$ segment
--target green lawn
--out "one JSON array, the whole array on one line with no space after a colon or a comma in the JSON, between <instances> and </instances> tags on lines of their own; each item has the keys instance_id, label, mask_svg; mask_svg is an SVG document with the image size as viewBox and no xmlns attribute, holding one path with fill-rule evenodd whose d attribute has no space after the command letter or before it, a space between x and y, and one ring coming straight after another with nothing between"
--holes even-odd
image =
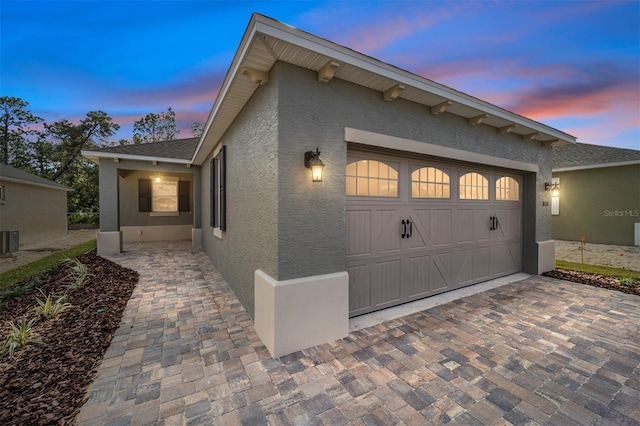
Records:
<instances>
[{"instance_id":1,"label":"green lawn","mask_svg":"<svg viewBox=\"0 0 640 426\"><path fill-rule=\"evenodd\" d=\"M640 271L618 268L578 263L560 260L556 260L555 266L557 268L576 271L607 276L612 276L620 278L628 277L636 279L640 279Z\"/></svg>"},{"instance_id":2,"label":"green lawn","mask_svg":"<svg viewBox=\"0 0 640 426\"><path fill-rule=\"evenodd\" d=\"M53 254L36 261L23 265L0 274L0 293L9 289L17 283L27 279L50 268L56 267L66 259L74 258L96 248L96 241L95 239L63 251Z\"/></svg>"}]
</instances>

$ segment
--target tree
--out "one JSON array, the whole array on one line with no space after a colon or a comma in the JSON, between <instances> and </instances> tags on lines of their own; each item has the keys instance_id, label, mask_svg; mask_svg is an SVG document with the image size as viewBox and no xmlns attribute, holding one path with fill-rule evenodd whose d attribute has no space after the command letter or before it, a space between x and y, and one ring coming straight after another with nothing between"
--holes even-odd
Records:
<instances>
[{"instance_id":1,"label":"tree","mask_svg":"<svg viewBox=\"0 0 640 426\"><path fill-rule=\"evenodd\" d=\"M28 106L28 102L16 97L2 96L0 98L0 162L18 167L28 160L26 153L27 136L35 133L35 130L29 129L29 125L43 122L42 118L35 116L25 108Z\"/></svg>"},{"instance_id":2,"label":"tree","mask_svg":"<svg viewBox=\"0 0 640 426\"><path fill-rule=\"evenodd\" d=\"M203 124L199 122L193 122L192 126L191 127L191 131L192 137L198 137L198 138L202 135L203 129Z\"/></svg>"},{"instance_id":3,"label":"tree","mask_svg":"<svg viewBox=\"0 0 640 426\"><path fill-rule=\"evenodd\" d=\"M104 111L90 111L82 121L77 125L72 123L65 119L49 124L45 124L45 129L44 136L55 144L55 148L52 157L55 171L49 179L57 181L63 176L67 175L73 171L74 163L79 159L83 159L80 155L82 149L89 148L95 148L107 143L107 138L113 136L120 126L112 121L112 120Z\"/></svg>"},{"instance_id":4,"label":"tree","mask_svg":"<svg viewBox=\"0 0 640 426\"><path fill-rule=\"evenodd\" d=\"M134 123L133 143L136 144L176 139L180 131L176 128L175 116L175 112L169 107L166 112L162 112L158 114L150 113Z\"/></svg>"}]
</instances>

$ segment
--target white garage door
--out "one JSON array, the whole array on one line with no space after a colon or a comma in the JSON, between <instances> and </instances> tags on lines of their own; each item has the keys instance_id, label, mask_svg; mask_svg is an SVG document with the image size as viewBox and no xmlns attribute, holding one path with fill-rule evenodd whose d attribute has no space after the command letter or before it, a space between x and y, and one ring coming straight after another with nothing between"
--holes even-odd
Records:
<instances>
[{"instance_id":1,"label":"white garage door","mask_svg":"<svg viewBox=\"0 0 640 426\"><path fill-rule=\"evenodd\" d=\"M364 153L350 152L347 167L347 268L349 275L349 303L350 317L363 314L517 272L521 271L521 222L522 176L508 172L469 165L451 164Z\"/></svg>"}]
</instances>

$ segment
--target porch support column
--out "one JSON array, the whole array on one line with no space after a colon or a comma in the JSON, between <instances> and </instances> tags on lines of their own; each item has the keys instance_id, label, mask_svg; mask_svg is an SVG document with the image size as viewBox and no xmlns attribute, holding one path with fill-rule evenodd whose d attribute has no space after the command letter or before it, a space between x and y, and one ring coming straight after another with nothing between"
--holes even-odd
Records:
<instances>
[{"instance_id":1,"label":"porch support column","mask_svg":"<svg viewBox=\"0 0 640 426\"><path fill-rule=\"evenodd\" d=\"M100 215L100 230L97 237L97 253L100 255L112 255L122 252L122 243L123 239L119 224L119 194L118 173L117 164L106 159L102 159L99 168L99 189L100 197L99 201Z\"/></svg>"},{"instance_id":2,"label":"porch support column","mask_svg":"<svg viewBox=\"0 0 640 426\"><path fill-rule=\"evenodd\" d=\"M192 247L197 248L203 248L202 240L201 207L201 169L198 167L193 174L193 205L192 209L193 215L192 244Z\"/></svg>"}]
</instances>

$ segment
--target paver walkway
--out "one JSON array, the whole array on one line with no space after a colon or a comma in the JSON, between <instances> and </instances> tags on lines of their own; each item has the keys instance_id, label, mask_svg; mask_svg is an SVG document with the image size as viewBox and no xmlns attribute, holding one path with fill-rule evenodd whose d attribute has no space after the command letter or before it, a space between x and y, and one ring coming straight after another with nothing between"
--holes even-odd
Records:
<instances>
[{"instance_id":1,"label":"paver walkway","mask_svg":"<svg viewBox=\"0 0 640 426\"><path fill-rule=\"evenodd\" d=\"M559 424L563 425L618 424L637 425L640 413L640 297L541 277L531 278L350 334L347 338L273 360L254 331L253 322L204 253L185 244L149 243L126 246L129 251L112 259L142 274L89 394L89 399L78 418L80 424L138 425L313 424L339 425L406 424Z\"/></svg>"}]
</instances>

